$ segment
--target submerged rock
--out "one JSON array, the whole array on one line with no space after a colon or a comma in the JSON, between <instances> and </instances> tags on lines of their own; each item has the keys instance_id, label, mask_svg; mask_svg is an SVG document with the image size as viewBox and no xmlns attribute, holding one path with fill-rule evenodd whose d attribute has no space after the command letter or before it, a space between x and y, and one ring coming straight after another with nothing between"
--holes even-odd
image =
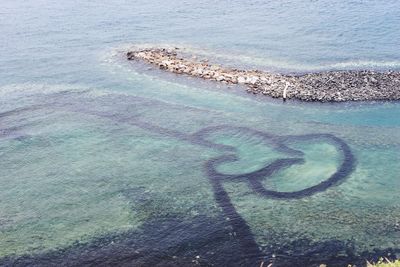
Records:
<instances>
[{"instance_id":1,"label":"submerged rock","mask_svg":"<svg viewBox=\"0 0 400 267\"><path fill-rule=\"evenodd\" d=\"M209 64L207 60L196 61L197 57L193 56L186 58L179 58L177 52L179 48L170 49L158 48L152 48L126 52L127 60L140 60L176 74L184 74L209 80L213 80L227 84L241 84L247 86L247 91L256 94L261 93L276 98L282 98L287 83L291 85L287 87L286 97L306 101L336 102L347 101L378 100L400 100L400 72L389 71L385 72L378 72L366 70L360 71L331 71L316 73L310 73L302 75L284 75L276 73L264 72L256 70L241 70L223 67Z\"/></svg>"}]
</instances>

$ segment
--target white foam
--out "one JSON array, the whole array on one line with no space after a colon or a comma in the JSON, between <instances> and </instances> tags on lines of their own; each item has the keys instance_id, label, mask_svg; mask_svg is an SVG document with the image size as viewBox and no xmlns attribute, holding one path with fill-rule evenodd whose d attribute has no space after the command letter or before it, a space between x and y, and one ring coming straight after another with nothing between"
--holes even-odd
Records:
<instances>
[{"instance_id":1,"label":"white foam","mask_svg":"<svg viewBox=\"0 0 400 267\"><path fill-rule=\"evenodd\" d=\"M65 92L73 92L80 93L84 94L88 96L99 96L111 93L105 90L100 90L80 85L60 84L52 84L30 83L23 83L21 84L11 84L0 87L0 101L9 100L15 98L26 98L30 96L39 95L46 95Z\"/></svg>"},{"instance_id":2,"label":"white foam","mask_svg":"<svg viewBox=\"0 0 400 267\"><path fill-rule=\"evenodd\" d=\"M230 53L214 50L210 48L201 48L188 44L179 43L175 44L161 43L150 43L132 44L126 43L112 49L104 54L102 58L102 62L107 63L116 63L117 58L120 60L125 57L125 53L130 50L135 50L149 48L155 48L160 47L170 49L177 47L179 48L181 52L201 57L205 57L213 61L221 61L236 64L244 64L250 66L256 66L266 70L271 70L294 71L303 72L320 71L337 70L382 69L400 69L400 61L396 60L390 61L379 61L367 59L353 60L321 64L308 64L300 62L292 61L286 59L268 58L240 51L230 51Z\"/></svg>"},{"instance_id":3,"label":"white foam","mask_svg":"<svg viewBox=\"0 0 400 267\"><path fill-rule=\"evenodd\" d=\"M18 108L27 107L34 105L44 105L47 103L43 103L43 98L36 98L42 96L48 96L51 101L51 95L54 94L72 92L79 93L80 97L93 98L107 94L112 93L104 90L97 90L90 88L82 86L63 84L46 84L26 83L21 84L11 84L0 87L0 112L4 112Z\"/></svg>"},{"instance_id":4,"label":"white foam","mask_svg":"<svg viewBox=\"0 0 400 267\"><path fill-rule=\"evenodd\" d=\"M328 65L328 68L339 69L358 69L362 68L365 69L372 68L376 68L381 69L379 68L390 69L396 69L400 68L400 61L382 61L364 60L361 60L357 61L353 61L341 62L330 65Z\"/></svg>"},{"instance_id":5,"label":"white foam","mask_svg":"<svg viewBox=\"0 0 400 267\"><path fill-rule=\"evenodd\" d=\"M74 87L67 85L50 85L46 84L26 83L21 84L11 84L0 87L0 99L9 98L20 97L32 95L43 94L50 94L57 93L65 91L70 91L74 90L77 91L82 90L82 88Z\"/></svg>"}]
</instances>

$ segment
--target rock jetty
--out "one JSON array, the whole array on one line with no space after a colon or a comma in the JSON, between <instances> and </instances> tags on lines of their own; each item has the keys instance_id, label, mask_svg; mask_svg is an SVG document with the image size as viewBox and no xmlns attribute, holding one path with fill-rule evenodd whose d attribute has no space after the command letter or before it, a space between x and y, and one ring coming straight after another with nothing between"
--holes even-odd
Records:
<instances>
[{"instance_id":1,"label":"rock jetty","mask_svg":"<svg viewBox=\"0 0 400 267\"><path fill-rule=\"evenodd\" d=\"M179 48L170 49L160 48L149 48L127 52L127 59L142 61L154 65L161 69L178 74L184 74L227 84L241 84L247 87L247 92L258 94L262 94L276 98L295 99L306 101L337 102L348 101L383 100L400 100L400 72L391 71L381 72L377 72L368 70L362 71L332 71L312 73L297 75L287 75L276 73L265 72L256 70L242 70L231 68L223 67L219 65L211 64L206 60L199 61L194 57L185 58L179 55Z\"/></svg>"}]
</instances>

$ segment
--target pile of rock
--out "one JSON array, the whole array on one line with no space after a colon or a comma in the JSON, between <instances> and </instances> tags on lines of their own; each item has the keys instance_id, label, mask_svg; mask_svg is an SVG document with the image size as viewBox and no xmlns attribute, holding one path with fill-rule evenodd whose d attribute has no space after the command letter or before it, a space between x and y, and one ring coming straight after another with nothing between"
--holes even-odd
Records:
<instances>
[{"instance_id":1,"label":"pile of rock","mask_svg":"<svg viewBox=\"0 0 400 267\"><path fill-rule=\"evenodd\" d=\"M133 51L128 51L127 56L128 60L140 60L151 64L168 71L179 74L184 74L209 80L220 82L227 84L242 84L247 86L247 91L254 93L261 93L272 97L279 98L285 97L298 99L306 101L348 101L371 100L400 100L400 73L391 71L387 72L359 71L334 71L317 73L313 73L302 75L284 75L280 74L263 72L256 70L241 70L230 68L225 68L218 65L209 64L207 60L197 61L195 57L191 58L181 58L178 54L179 49L150 48Z\"/></svg>"}]
</instances>

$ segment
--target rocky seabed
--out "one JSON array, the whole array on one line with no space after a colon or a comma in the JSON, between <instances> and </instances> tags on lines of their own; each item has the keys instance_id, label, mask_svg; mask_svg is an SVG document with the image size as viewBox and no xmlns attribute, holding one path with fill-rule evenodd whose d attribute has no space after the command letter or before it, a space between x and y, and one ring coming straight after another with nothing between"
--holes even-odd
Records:
<instances>
[{"instance_id":1,"label":"rocky seabed","mask_svg":"<svg viewBox=\"0 0 400 267\"><path fill-rule=\"evenodd\" d=\"M256 70L241 70L233 68L229 68L214 64L210 64L207 60L197 60L196 56L188 57L183 57L179 55L179 48L170 49L160 48L147 48L127 52L127 60L136 60L145 62L167 71L178 74L184 74L208 80L212 80L227 84L240 84L246 86L248 92L256 94L263 94L274 98L295 99L306 101L336 102L349 101L384 100L400 100L400 72L393 71L379 72L368 70L332 71L312 73L297 75L287 75Z\"/></svg>"}]
</instances>

